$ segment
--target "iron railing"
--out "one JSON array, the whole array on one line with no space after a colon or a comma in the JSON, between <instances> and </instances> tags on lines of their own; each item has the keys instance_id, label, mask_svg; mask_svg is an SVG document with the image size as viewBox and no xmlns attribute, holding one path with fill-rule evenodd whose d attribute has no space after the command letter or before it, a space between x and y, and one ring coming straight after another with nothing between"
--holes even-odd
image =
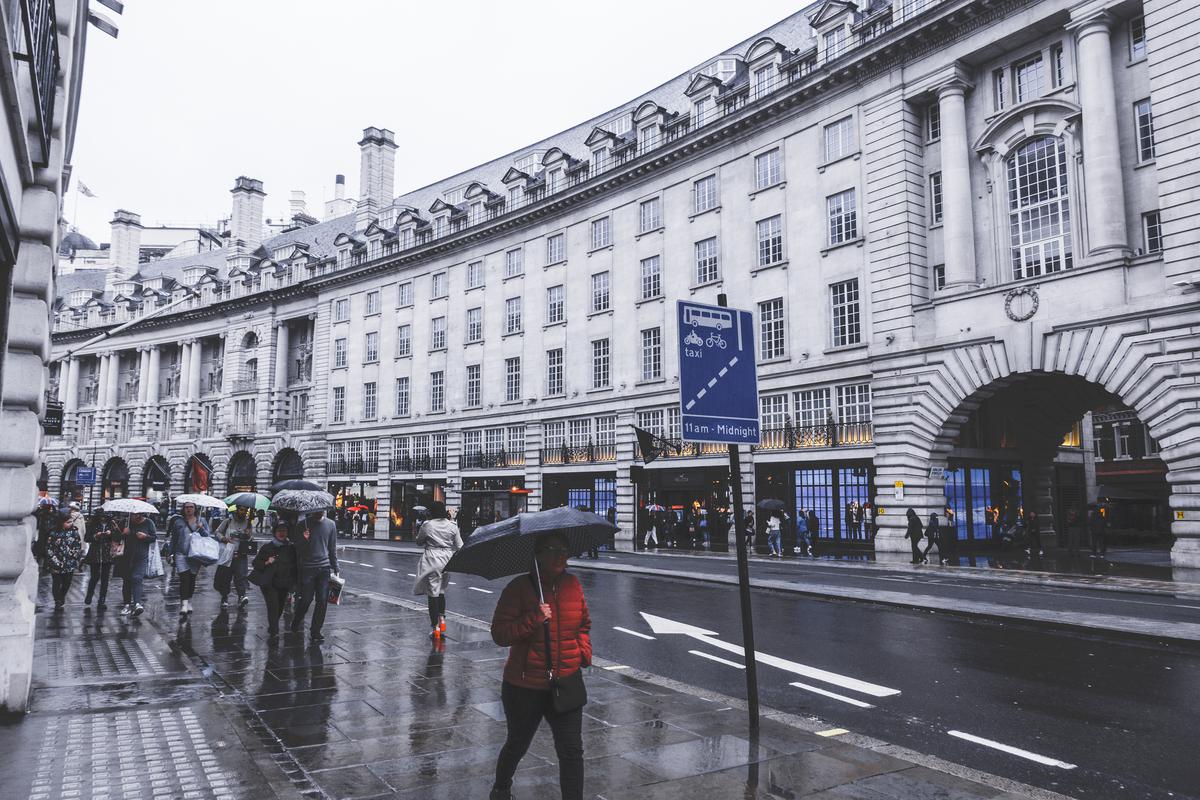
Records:
<instances>
[{"instance_id":1,"label":"iron railing","mask_svg":"<svg viewBox=\"0 0 1200 800\"><path fill-rule=\"evenodd\" d=\"M832 423L810 426L789 426L763 429L761 433L761 443L757 449L764 450L783 450L868 445L873 442L873 426L871 422L854 422L850 423Z\"/></svg>"},{"instance_id":2,"label":"iron railing","mask_svg":"<svg viewBox=\"0 0 1200 800\"><path fill-rule=\"evenodd\" d=\"M548 466L581 463L608 463L616 461L616 445L611 443L601 444L590 442L587 445L572 447L565 444L541 448L541 464Z\"/></svg>"},{"instance_id":3,"label":"iron railing","mask_svg":"<svg viewBox=\"0 0 1200 800\"><path fill-rule=\"evenodd\" d=\"M401 455L391 458L389 466L391 472L395 473L399 472L410 473L436 471L446 471L446 455L429 455L419 456Z\"/></svg>"},{"instance_id":4,"label":"iron railing","mask_svg":"<svg viewBox=\"0 0 1200 800\"><path fill-rule=\"evenodd\" d=\"M16 58L29 63L29 75L35 104L36 130L41 156L33 161L37 167L44 168L49 165L51 134L54 121L56 82L60 67L55 9L53 0L21 0L22 26L28 52L17 54Z\"/></svg>"},{"instance_id":5,"label":"iron railing","mask_svg":"<svg viewBox=\"0 0 1200 800\"><path fill-rule=\"evenodd\" d=\"M461 465L463 469L501 468L505 467L522 466L525 462L525 456L524 451L507 451L503 449L497 450L474 450L463 453Z\"/></svg>"},{"instance_id":6,"label":"iron railing","mask_svg":"<svg viewBox=\"0 0 1200 800\"><path fill-rule=\"evenodd\" d=\"M379 461L363 458L330 458L326 465L327 473L343 475L377 473L379 466Z\"/></svg>"}]
</instances>

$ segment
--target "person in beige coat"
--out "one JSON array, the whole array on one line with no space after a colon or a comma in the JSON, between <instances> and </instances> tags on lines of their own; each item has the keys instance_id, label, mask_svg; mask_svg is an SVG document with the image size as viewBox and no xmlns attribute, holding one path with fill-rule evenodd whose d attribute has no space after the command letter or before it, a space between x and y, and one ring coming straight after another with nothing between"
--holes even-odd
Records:
<instances>
[{"instance_id":1,"label":"person in beige coat","mask_svg":"<svg viewBox=\"0 0 1200 800\"><path fill-rule=\"evenodd\" d=\"M430 622L432 629L430 637L437 640L445 632L445 591L446 581L444 570L452 555L464 545L457 525L449 520L445 504L433 501L429 506L430 519L421 525L416 534L416 543L424 545L424 551L419 563L413 591L415 595L426 594Z\"/></svg>"}]
</instances>

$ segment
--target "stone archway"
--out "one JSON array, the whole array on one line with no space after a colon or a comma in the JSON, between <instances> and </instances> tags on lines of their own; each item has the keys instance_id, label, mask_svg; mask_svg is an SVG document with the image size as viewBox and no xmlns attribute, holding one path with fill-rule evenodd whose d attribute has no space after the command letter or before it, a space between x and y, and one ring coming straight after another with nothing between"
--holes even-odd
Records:
<instances>
[{"instance_id":1,"label":"stone archway","mask_svg":"<svg viewBox=\"0 0 1200 800\"><path fill-rule=\"evenodd\" d=\"M226 494L233 494L237 492L250 491L258 491L257 464L252 454L245 451L239 451L230 458L226 471L227 477Z\"/></svg>"},{"instance_id":2,"label":"stone archway","mask_svg":"<svg viewBox=\"0 0 1200 800\"><path fill-rule=\"evenodd\" d=\"M923 518L942 511L946 503L944 473L964 424L990 398L1008 389L1030 393L1030 429L1023 442L1023 459L1033 464L1047 464L1046 447L1053 448L1087 404L1114 398L1134 412L1160 446L1170 488L1171 532L1175 537L1171 560L1177 566L1200 567L1200 385L1189 377L1194 361L1189 349L1170 347L1170 340L1188 330L1195 320L1184 313L1158 319L1153 326L1140 319L1050 329L1031 339L1030 333L1007 341L996 340L926 352L919 367L909 363L889 371L884 364L874 379L876 450L876 506L883 510L875 543L877 552L906 552L905 509L911 506ZM1025 482L1036 486L1040 504L1046 499L1045 480L1035 469Z\"/></svg>"},{"instance_id":3,"label":"stone archway","mask_svg":"<svg viewBox=\"0 0 1200 800\"><path fill-rule=\"evenodd\" d=\"M82 500L84 496L83 488L78 485L76 481L77 470L87 465L81 458L71 458L64 466L61 472L59 495L60 504L64 505L73 500Z\"/></svg>"},{"instance_id":4,"label":"stone archway","mask_svg":"<svg viewBox=\"0 0 1200 800\"><path fill-rule=\"evenodd\" d=\"M285 480L299 479L304 477L304 463L302 457L294 448L284 448L276 456L272 469L272 485Z\"/></svg>"},{"instance_id":5,"label":"stone archway","mask_svg":"<svg viewBox=\"0 0 1200 800\"><path fill-rule=\"evenodd\" d=\"M212 478L213 468L212 461L205 453L194 453L188 460L184 470L183 493L208 493L212 487Z\"/></svg>"},{"instance_id":6,"label":"stone archway","mask_svg":"<svg viewBox=\"0 0 1200 800\"><path fill-rule=\"evenodd\" d=\"M167 460L162 455L156 455L148 459L143 468L142 475L142 495L148 498L161 498L167 496L171 491L171 468Z\"/></svg>"},{"instance_id":7,"label":"stone archway","mask_svg":"<svg viewBox=\"0 0 1200 800\"><path fill-rule=\"evenodd\" d=\"M106 462L101 472L100 484L101 490L101 502L116 498L128 497L130 474L127 463L121 457L113 457Z\"/></svg>"}]
</instances>

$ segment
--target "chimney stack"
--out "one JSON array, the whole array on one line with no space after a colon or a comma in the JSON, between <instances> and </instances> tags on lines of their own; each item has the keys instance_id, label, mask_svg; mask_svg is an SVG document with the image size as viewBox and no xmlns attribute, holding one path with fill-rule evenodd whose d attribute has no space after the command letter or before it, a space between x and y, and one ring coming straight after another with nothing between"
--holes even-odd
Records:
<instances>
[{"instance_id":1,"label":"chimney stack","mask_svg":"<svg viewBox=\"0 0 1200 800\"><path fill-rule=\"evenodd\" d=\"M106 278L106 283L110 289L114 284L131 276L137 271L140 261L140 241L143 227L141 223L139 214L119 208L110 222L111 230L109 257L110 266Z\"/></svg>"},{"instance_id":2,"label":"chimney stack","mask_svg":"<svg viewBox=\"0 0 1200 800\"><path fill-rule=\"evenodd\" d=\"M262 181L239 175L231 192L233 196L230 226L231 237L236 248L239 239L248 252L255 250L263 241L263 209L265 197Z\"/></svg>"},{"instance_id":3,"label":"chimney stack","mask_svg":"<svg viewBox=\"0 0 1200 800\"><path fill-rule=\"evenodd\" d=\"M300 190L293 190L290 194L290 218L293 219L298 216L306 214L306 195L304 191Z\"/></svg>"},{"instance_id":4,"label":"chimney stack","mask_svg":"<svg viewBox=\"0 0 1200 800\"><path fill-rule=\"evenodd\" d=\"M335 200L343 200L345 197L345 177L342 173L335 176Z\"/></svg>"},{"instance_id":5,"label":"chimney stack","mask_svg":"<svg viewBox=\"0 0 1200 800\"><path fill-rule=\"evenodd\" d=\"M377 218L383 208L391 204L394 199L394 171L396 146L393 131L370 127L365 129L359 144L361 156L360 167L360 189L356 222L356 230L365 230L373 219Z\"/></svg>"}]
</instances>

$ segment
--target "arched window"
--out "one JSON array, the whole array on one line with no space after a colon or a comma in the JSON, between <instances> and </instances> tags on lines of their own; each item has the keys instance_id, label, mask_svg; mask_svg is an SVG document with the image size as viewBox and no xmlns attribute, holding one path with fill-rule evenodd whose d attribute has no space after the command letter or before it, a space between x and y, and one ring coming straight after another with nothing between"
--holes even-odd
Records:
<instances>
[{"instance_id":1,"label":"arched window","mask_svg":"<svg viewBox=\"0 0 1200 800\"><path fill-rule=\"evenodd\" d=\"M1072 261L1066 149L1062 139L1055 137L1043 137L1026 142L1010 156L1007 163L1011 259L1014 279L1027 278L1071 268Z\"/></svg>"}]
</instances>

